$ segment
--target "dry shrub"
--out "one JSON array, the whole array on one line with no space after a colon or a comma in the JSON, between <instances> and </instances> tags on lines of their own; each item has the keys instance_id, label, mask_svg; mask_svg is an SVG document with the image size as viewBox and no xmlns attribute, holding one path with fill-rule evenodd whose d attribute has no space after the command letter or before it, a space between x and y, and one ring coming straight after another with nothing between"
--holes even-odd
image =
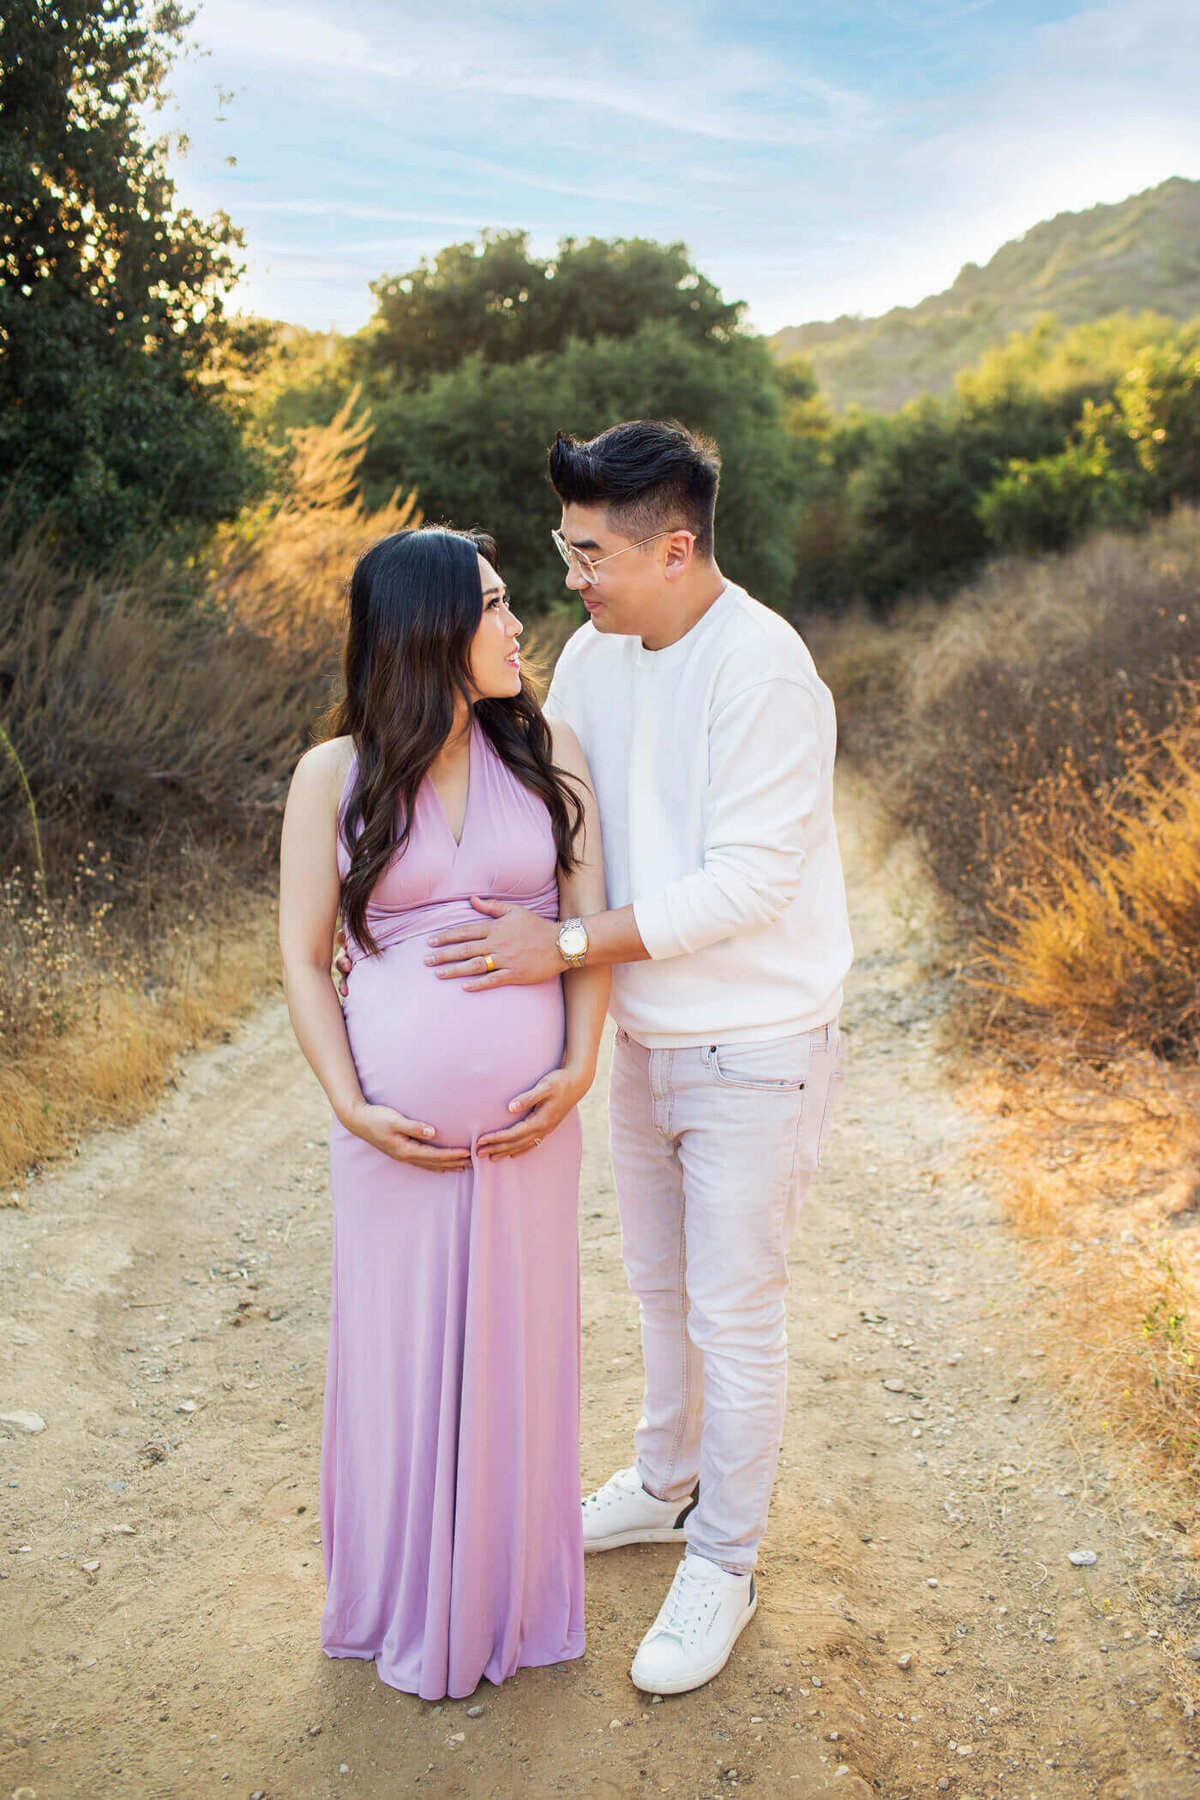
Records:
<instances>
[{"instance_id":1,"label":"dry shrub","mask_svg":"<svg viewBox=\"0 0 1200 1800\"><path fill-rule=\"evenodd\" d=\"M52 1000L52 1018L41 1007L13 1041L5 1025L0 1067L0 1189L17 1201L20 1181L28 1169L64 1152L89 1125L131 1123L171 1081L178 1055L220 1035L278 984L273 905L268 896L237 895L207 917L164 927L149 956L139 957L131 946L118 941L77 943L71 920L58 917L49 936L54 949L43 951L34 939L19 945L16 978ZM0 944L0 970L8 987L15 976L11 942Z\"/></svg>"},{"instance_id":2,"label":"dry shrub","mask_svg":"<svg viewBox=\"0 0 1200 1800\"><path fill-rule=\"evenodd\" d=\"M1040 880L1044 847L1070 854L1077 831L1092 832L1095 814L1129 772L1144 767L1147 750L1162 732L1189 715L1200 670L1200 514L1188 509L1132 538L1107 534L1064 556L1000 562L961 596L907 668L902 741L894 772L906 819L921 829L937 879L971 925L984 926L1021 889L1027 873Z\"/></svg>"},{"instance_id":3,"label":"dry shrub","mask_svg":"<svg viewBox=\"0 0 1200 1800\"><path fill-rule=\"evenodd\" d=\"M342 635L344 588L357 557L371 544L393 532L422 523L414 491L402 498L398 488L384 506L368 512L358 495L360 468L371 438L370 409L359 410L359 389L356 385L328 426L290 430L291 466L284 502L245 519L226 537L219 550L215 597L233 619L296 652L331 660Z\"/></svg>"},{"instance_id":4,"label":"dry shrub","mask_svg":"<svg viewBox=\"0 0 1200 1800\"><path fill-rule=\"evenodd\" d=\"M989 948L993 987L1036 1017L1050 1020L1086 1054L1111 1055L1114 1048L1139 1043L1162 1055L1178 1055L1200 1038L1200 756L1200 724L1191 720L1165 736L1155 760L1167 765L1161 780L1142 772L1121 784L1120 805L1097 803L1095 842L1077 842L1067 860L1053 847L1068 835L1060 828L1049 834L1041 882L1019 896L1009 932Z\"/></svg>"},{"instance_id":5,"label":"dry shrub","mask_svg":"<svg viewBox=\"0 0 1200 1800\"><path fill-rule=\"evenodd\" d=\"M290 772L329 699L341 629L345 577L359 552L378 537L417 519L412 498L367 514L354 495L369 427L350 402L326 430L296 433L287 501L249 520L222 546L209 577L154 566L104 577L62 568L35 534L0 562L0 1098L0 1181L67 1145L88 1120L127 1120L161 1088L179 1051L211 1037L258 999L273 977L272 899L279 822Z\"/></svg>"},{"instance_id":6,"label":"dry shrub","mask_svg":"<svg viewBox=\"0 0 1200 1800\"><path fill-rule=\"evenodd\" d=\"M240 865L260 867L272 841L283 781L325 687L306 664L250 631L181 607L167 577L149 571L115 582L62 570L34 538L0 562L0 721L19 758L39 812L50 894L61 893L89 841L108 851L118 893L154 897L188 881L192 849L221 850ZM11 868L33 849L20 775L12 756L0 761L0 865Z\"/></svg>"},{"instance_id":7,"label":"dry shrub","mask_svg":"<svg viewBox=\"0 0 1200 1800\"><path fill-rule=\"evenodd\" d=\"M1130 1042L1168 1050L1194 1041L1195 905L1186 876L1157 868L1161 855L1185 856L1196 813L1187 774L1200 748L1200 513L1183 510L1137 537L1100 536L1067 556L998 563L931 627L927 611L914 620L886 672L886 693L876 709L891 715L869 738L851 720L850 739L883 785L899 823L915 828L956 921L961 951L979 982L972 1017L991 1035L1051 1023L1065 1035L1116 1052Z\"/></svg>"}]
</instances>

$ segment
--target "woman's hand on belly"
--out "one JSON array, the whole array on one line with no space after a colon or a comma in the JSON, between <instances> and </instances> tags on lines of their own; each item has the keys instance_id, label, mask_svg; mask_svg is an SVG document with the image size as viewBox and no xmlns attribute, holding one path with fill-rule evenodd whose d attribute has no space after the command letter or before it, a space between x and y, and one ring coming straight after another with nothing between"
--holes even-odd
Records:
<instances>
[{"instance_id":1,"label":"woman's hand on belly","mask_svg":"<svg viewBox=\"0 0 1200 1800\"><path fill-rule=\"evenodd\" d=\"M565 1118L587 1091L591 1081L561 1067L549 1072L531 1089L515 1097L508 1105L511 1112L524 1112L525 1116L512 1126L484 1133L477 1139L476 1150L480 1158L495 1160L521 1155L535 1149Z\"/></svg>"},{"instance_id":2,"label":"woman's hand on belly","mask_svg":"<svg viewBox=\"0 0 1200 1800\"><path fill-rule=\"evenodd\" d=\"M447 1172L461 1170L471 1165L470 1148L444 1148L435 1145L436 1129L431 1125L409 1119L394 1109L383 1105L372 1104L365 1099L339 1120L347 1130L394 1160L433 1171Z\"/></svg>"}]
</instances>

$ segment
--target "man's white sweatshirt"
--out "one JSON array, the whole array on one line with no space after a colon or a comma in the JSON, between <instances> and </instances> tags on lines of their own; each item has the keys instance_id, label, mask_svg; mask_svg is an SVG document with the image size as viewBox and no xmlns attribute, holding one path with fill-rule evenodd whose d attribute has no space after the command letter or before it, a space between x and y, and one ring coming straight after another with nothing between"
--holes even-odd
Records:
<instances>
[{"instance_id":1,"label":"man's white sweatshirt","mask_svg":"<svg viewBox=\"0 0 1200 1800\"><path fill-rule=\"evenodd\" d=\"M545 708L574 727L589 763L599 805L609 908L631 905L650 960L614 967L611 1013L635 1040L651 1049L781 1037L825 1024L837 1015L853 950L831 803L836 727L833 702L800 636L785 620L730 583L694 627L664 650L647 651L639 637L600 633L587 622L562 651Z\"/></svg>"}]
</instances>

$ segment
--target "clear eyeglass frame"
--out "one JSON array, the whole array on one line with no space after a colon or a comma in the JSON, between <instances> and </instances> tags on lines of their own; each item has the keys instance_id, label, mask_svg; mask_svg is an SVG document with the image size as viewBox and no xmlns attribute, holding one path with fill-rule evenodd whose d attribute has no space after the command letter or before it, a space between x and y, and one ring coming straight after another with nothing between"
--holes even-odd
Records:
<instances>
[{"instance_id":1,"label":"clear eyeglass frame","mask_svg":"<svg viewBox=\"0 0 1200 1800\"><path fill-rule=\"evenodd\" d=\"M655 541L663 536L687 530L681 527L665 528L646 538L600 558L593 558L569 543L557 527L552 530L552 538L565 564L590 585L597 585L599 578L597 571L600 565L633 549L638 548ZM695 542L695 534L688 530L687 534Z\"/></svg>"}]
</instances>

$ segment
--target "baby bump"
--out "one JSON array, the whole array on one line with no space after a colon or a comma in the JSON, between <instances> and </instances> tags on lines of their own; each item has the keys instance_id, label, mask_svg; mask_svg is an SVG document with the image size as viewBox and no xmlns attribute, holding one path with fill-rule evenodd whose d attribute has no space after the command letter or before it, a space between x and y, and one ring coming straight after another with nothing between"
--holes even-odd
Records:
<instances>
[{"instance_id":1,"label":"baby bump","mask_svg":"<svg viewBox=\"0 0 1200 1800\"><path fill-rule=\"evenodd\" d=\"M344 1020L364 1096L436 1127L442 1144L468 1143L481 1132L514 1122L507 1103L560 1062L564 1043L564 1015L561 980L468 993L460 980L441 980L422 962L426 946L422 938L408 941L356 962L349 978Z\"/></svg>"}]
</instances>

